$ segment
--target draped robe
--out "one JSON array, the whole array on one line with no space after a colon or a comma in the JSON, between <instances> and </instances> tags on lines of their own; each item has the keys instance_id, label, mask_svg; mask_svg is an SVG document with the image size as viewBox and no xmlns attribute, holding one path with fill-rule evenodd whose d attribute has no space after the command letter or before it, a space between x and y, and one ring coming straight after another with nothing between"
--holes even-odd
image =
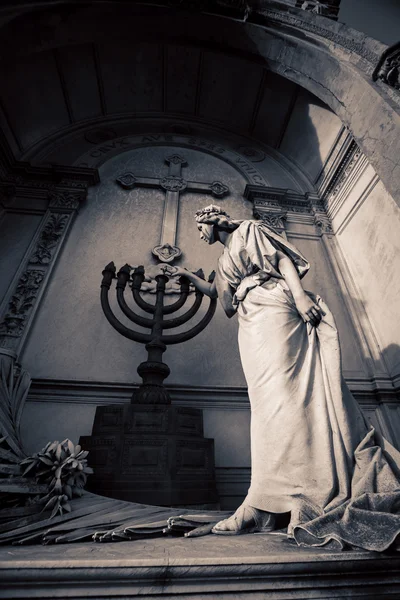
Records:
<instances>
[{"instance_id":1,"label":"draped robe","mask_svg":"<svg viewBox=\"0 0 400 600\"><path fill-rule=\"evenodd\" d=\"M351 545L373 550L384 550L394 541L400 530L400 453L368 425L359 407L342 378L340 351L337 329L331 312L322 297L306 292L326 313L317 328L305 324L296 308L292 294L278 270L278 250L289 256L301 277L309 270L309 263L297 249L261 222L245 221L231 234L218 263L216 282L219 297L227 314L238 313L240 354L251 406L251 458L252 478L246 502L256 508L275 513L292 512L288 533L301 545L321 545L331 542L340 546Z\"/></svg>"}]
</instances>

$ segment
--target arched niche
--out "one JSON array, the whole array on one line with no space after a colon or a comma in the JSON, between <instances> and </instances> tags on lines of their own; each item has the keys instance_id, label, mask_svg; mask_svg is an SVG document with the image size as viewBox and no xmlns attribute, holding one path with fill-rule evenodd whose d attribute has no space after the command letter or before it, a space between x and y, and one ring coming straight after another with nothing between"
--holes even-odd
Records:
<instances>
[{"instance_id":1,"label":"arched niche","mask_svg":"<svg viewBox=\"0 0 400 600\"><path fill-rule=\"evenodd\" d=\"M154 41L174 45L178 52L221 52L226 56L258 65L270 73L275 73L311 92L329 106L349 129L393 197L399 202L398 175L399 138L400 126L398 94L381 83L372 81L372 72L385 46L345 26L275 2L262 2L257 9L253 9L244 23L219 14L201 14L177 11L167 7L136 3L93 2L88 5L48 2L45 9L42 3L33 3L17 12L3 25L0 56L9 63L9 71L14 69L13 60L25 69L25 81L29 79L29 68L34 54L51 51L54 70L59 70L63 52L67 47L71 53L81 44L91 45L95 62L99 59L96 48L99 43L107 45L108 51L112 53L118 45ZM13 117L11 113L16 100L15 95L2 102L5 106L4 129L9 136L16 154L21 158L32 160L48 135L74 127L79 120L74 119L72 101L66 97L63 81L60 90L52 90L55 102L64 102L68 107L58 114L59 120L48 127L43 127L44 136L33 135L34 143L21 144L11 133ZM239 78L237 83L238 105L246 101L248 82ZM107 101L100 89L100 98L98 119L108 116ZM169 56L163 54L161 60L164 75ZM24 79L17 71L14 75L21 83ZM164 96L161 101L165 110L167 100ZM82 115L82 121L94 118ZM43 114L43 122L48 118Z\"/></svg>"}]
</instances>

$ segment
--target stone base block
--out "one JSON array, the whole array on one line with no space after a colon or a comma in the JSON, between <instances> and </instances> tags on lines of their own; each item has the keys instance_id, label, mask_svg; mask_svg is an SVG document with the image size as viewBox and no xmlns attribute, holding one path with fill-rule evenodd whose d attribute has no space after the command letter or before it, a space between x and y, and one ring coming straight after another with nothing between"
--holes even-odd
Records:
<instances>
[{"instance_id":1,"label":"stone base block","mask_svg":"<svg viewBox=\"0 0 400 600\"><path fill-rule=\"evenodd\" d=\"M216 488L214 458L214 441L203 437L202 411L197 409L159 405L112 405L97 407L92 436L81 436L80 443L83 448L89 451L89 464L94 468L94 475L90 477L88 487L91 491L111 497L135 502L165 506L201 505L218 503Z\"/></svg>"}]
</instances>

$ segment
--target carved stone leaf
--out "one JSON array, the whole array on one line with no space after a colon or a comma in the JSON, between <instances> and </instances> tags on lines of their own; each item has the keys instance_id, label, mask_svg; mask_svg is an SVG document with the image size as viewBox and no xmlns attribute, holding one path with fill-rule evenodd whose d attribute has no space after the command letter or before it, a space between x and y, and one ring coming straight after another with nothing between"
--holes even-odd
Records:
<instances>
[{"instance_id":1,"label":"carved stone leaf","mask_svg":"<svg viewBox=\"0 0 400 600\"><path fill-rule=\"evenodd\" d=\"M57 245L62 235L68 221L68 215L58 214L53 214L43 229L36 247L32 255L29 260L30 264L47 264L51 261L53 252Z\"/></svg>"},{"instance_id":2,"label":"carved stone leaf","mask_svg":"<svg viewBox=\"0 0 400 600\"><path fill-rule=\"evenodd\" d=\"M22 332L27 314L32 307L36 299L37 294L45 275L44 271L36 270L27 270L22 275L18 283L15 293L9 303L8 310L0 326L0 333L20 335Z\"/></svg>"},{"instance_id":3,"label":"carved stone leaf","mask_svg":"<svg viewBox=\"0 0 400 600\"><path fill-rule=\"evenodd\" d=\"M67 191L53 191L49 194L50 200L50 208L58 208L75 209L79 207L79 205L83 198L81 194L76 193Z\"/></svg>"},{"instance_id":4,"label":"carved stone leaf","mask_svg":"<svg viewBox=\"0 0 400 600\"><path fill-rule=\"evenodd\" d=\"M25 370L16 368L13 358L7 355L0 355L0 427L1 435L5 437L5 442L13 453L18 457L25 457L20 438L19 430L22 412L30 386L31 380L29 373Z\"/></svg>"},{"instance_id":5,"label":"carved stone leaf","mask_svg":"<svg viewBox=\"0 0 400 600\"><path fill-rule=\"evenodd\" d=\"M256 212L256 217L263 221L266 225L274 229L281 231L285 229L286 213L266 212Z\"/></svg>"}]
</instances>

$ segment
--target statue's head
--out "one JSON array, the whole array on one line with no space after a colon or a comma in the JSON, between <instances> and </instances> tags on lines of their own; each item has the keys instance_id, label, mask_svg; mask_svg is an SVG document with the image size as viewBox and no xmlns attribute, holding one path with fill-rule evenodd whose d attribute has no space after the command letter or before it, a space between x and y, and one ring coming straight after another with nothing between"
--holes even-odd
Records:
<instances>
[{"instance_id":1,"label":"statue's head","mask_svg":"<svg viewBox=\"0 0 400 600\"><path fill-rule=\"evenodd\" d=\"M218 206L214 205L210 205L197 211L195 217L198 229L200 232L200 238L207 242L210 245L218 241L218 236L216 229L221 226L222 221L227 224L230 218L228 214Z\"/></svg>"}]
</instances>

